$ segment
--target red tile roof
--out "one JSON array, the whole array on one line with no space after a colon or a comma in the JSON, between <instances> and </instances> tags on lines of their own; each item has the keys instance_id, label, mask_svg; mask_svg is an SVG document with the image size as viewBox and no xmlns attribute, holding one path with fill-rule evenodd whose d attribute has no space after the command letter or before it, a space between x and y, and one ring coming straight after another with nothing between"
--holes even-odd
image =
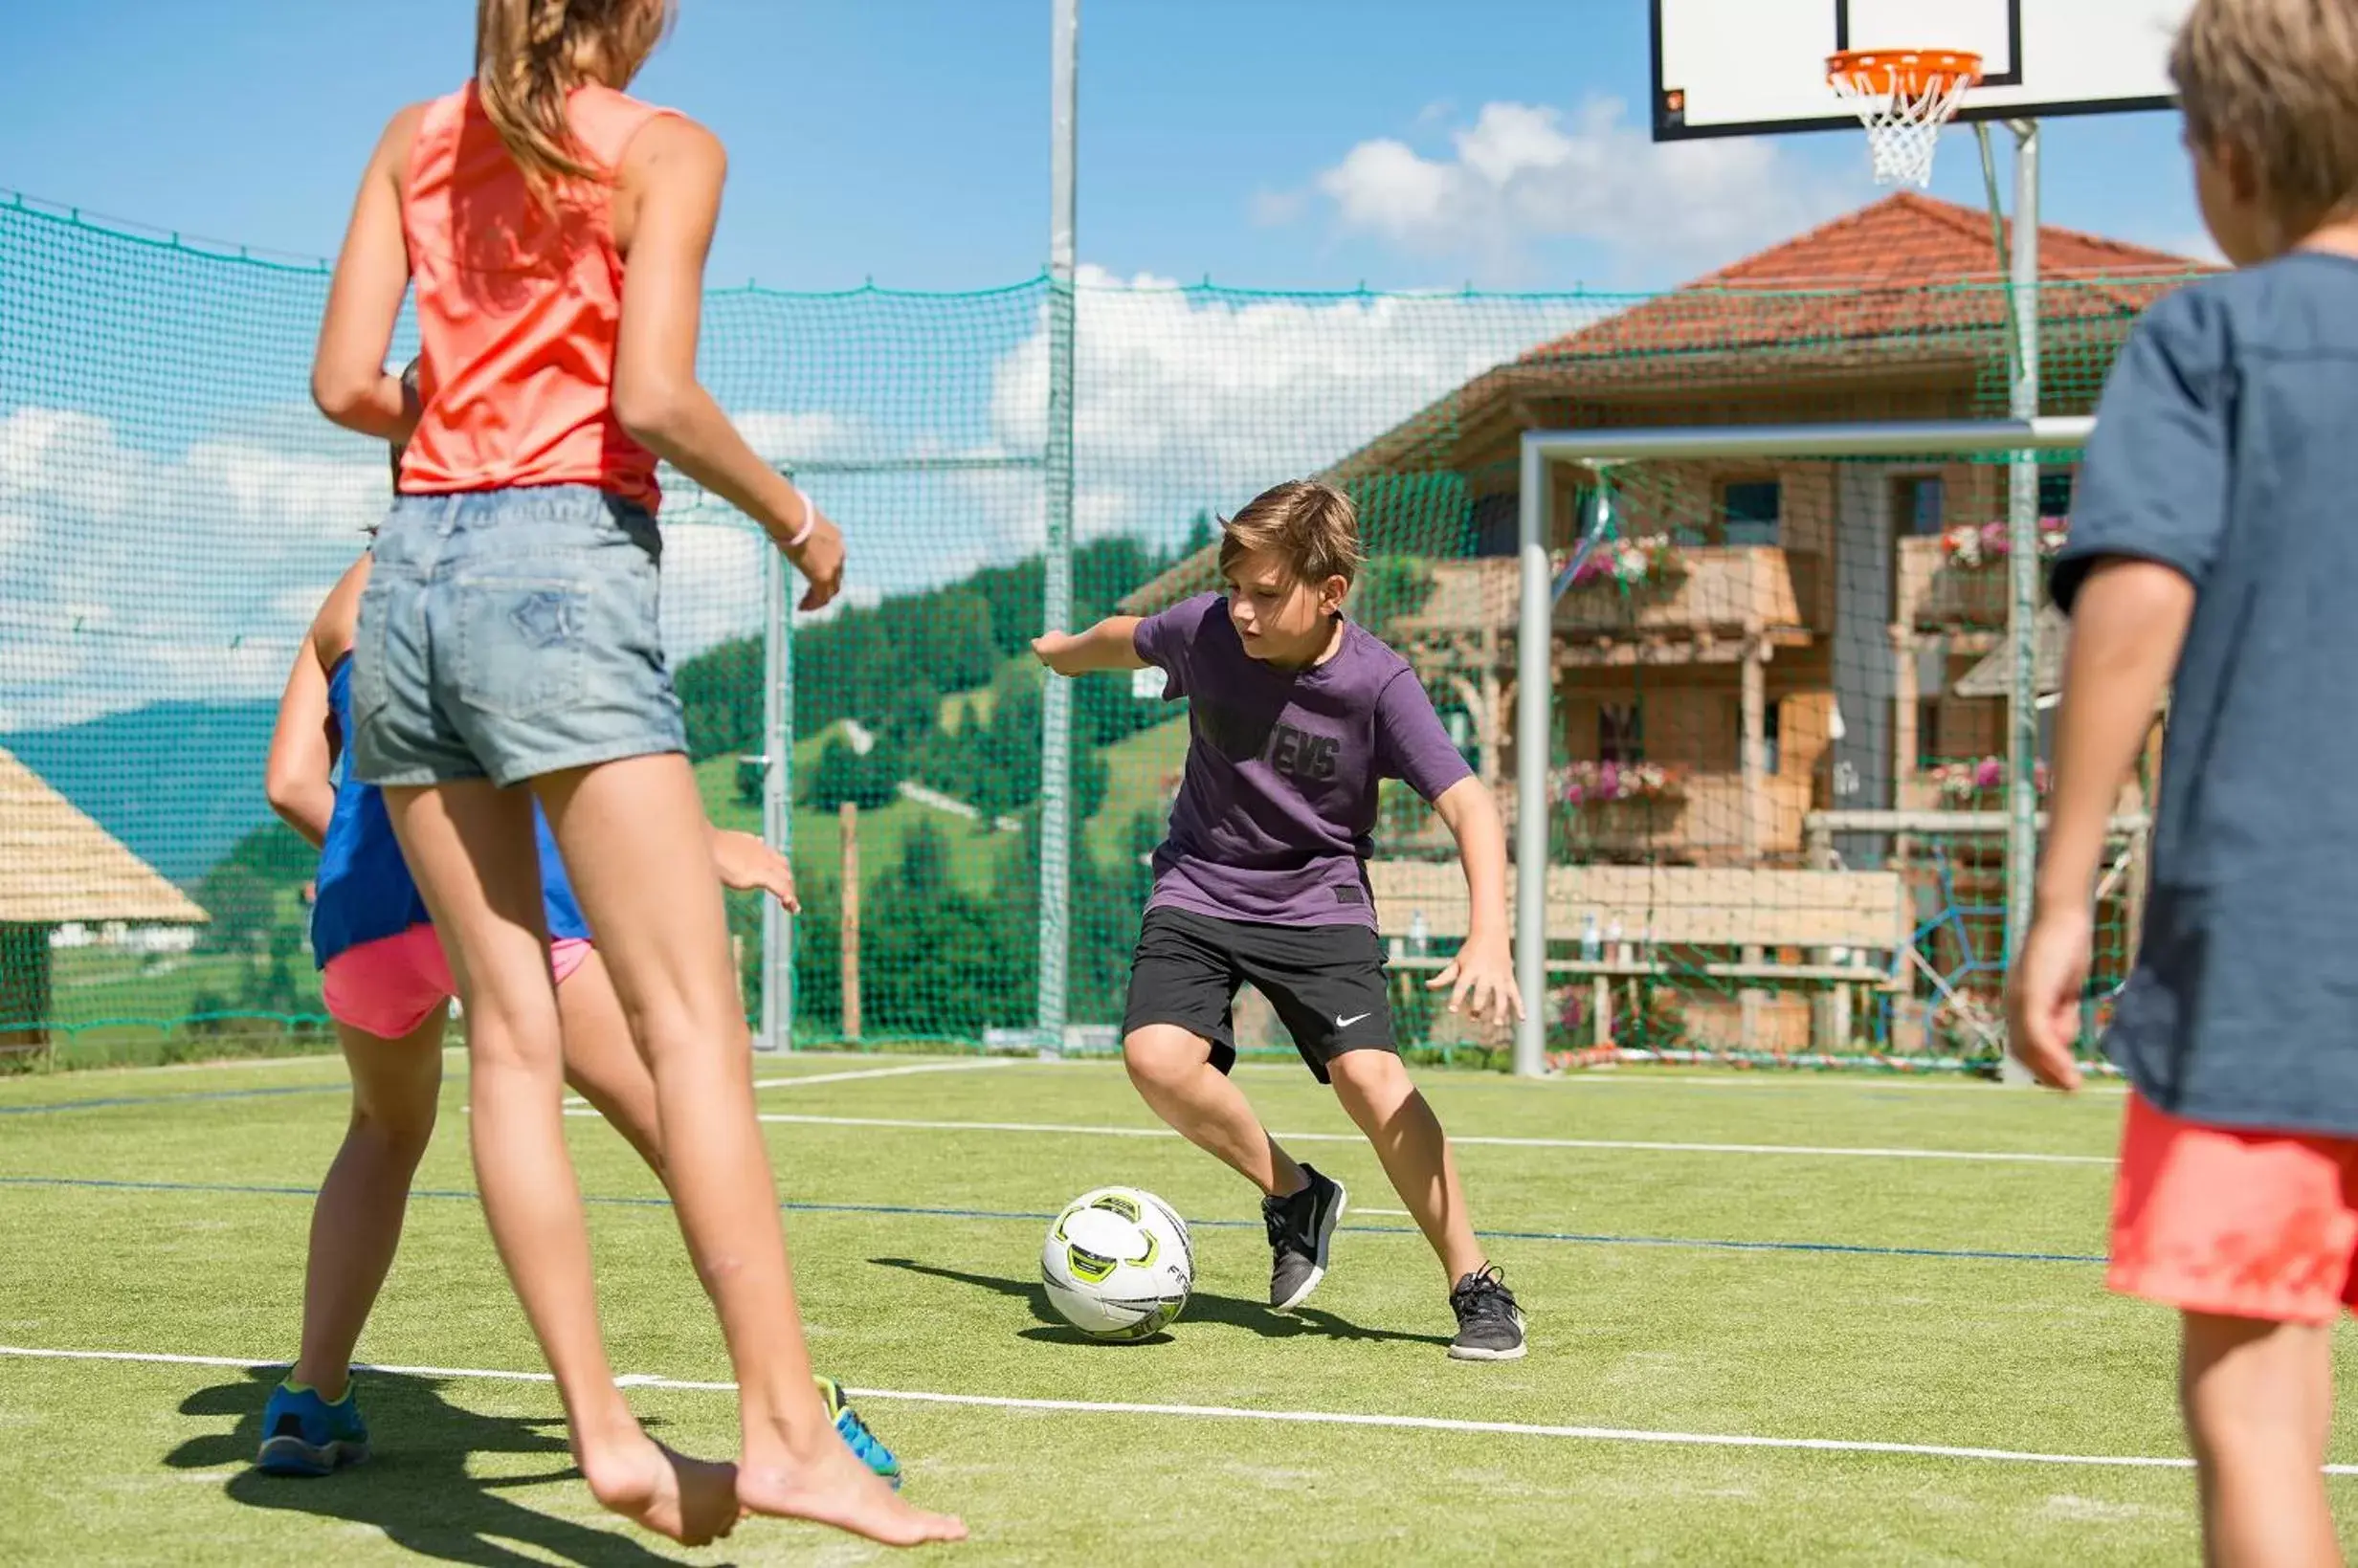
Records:
<instances>
[{"instance_id":1,"label":"red tile roof","mask_svg":"<svg viewBox=\"0 0 2358 1568\"><path fill-rule=\"evenodd\" d=\"M1714 402L1713 385L1782 397L1797 380L1819 374L1921 375L1938 365L1964 366L1969 382L1981 367L2003 364L2007 301L1996 239L1985 211L1903 190L1527 352L1469 381L1333 465L1324 476L1346 484L1388 474L1427 475L1458 467L1460 444L1479 419L1513 398L1580 399L1599 411L1616 393L1642 392L1655 415L1674 420L1678 402L1713 407L1712 423L1741 418ZM2091 403L2121 340L2141 311L2191 276L2215 269L2189 258L2058 227L2041 226L2039 312L2049 407ZM1215 546L1205 547L1123 601L1124 612L1142 612L1214 584ZM2003 396L2003 375L1988 382Z\"/></svg>"},{"instance_id":2,"label":"red tile roof","mask_svg":"<svg viewBox=\"0 0 2358 1568\"><path fill-rule=\"evenodd\" d=\"M1995 330L2005 320L2005 291L1991 222L1982 211L1903 190L1534 350L1516 362L1526 364L1669 353L1726 352L1760 346L1899 338L1924 339L1927 348L1957 333ZM2041 280L2040 315L2042 323L2132 318L2202 264L2184 257L2057 227L2040 227Z\"/></svg>"}]
</instances>

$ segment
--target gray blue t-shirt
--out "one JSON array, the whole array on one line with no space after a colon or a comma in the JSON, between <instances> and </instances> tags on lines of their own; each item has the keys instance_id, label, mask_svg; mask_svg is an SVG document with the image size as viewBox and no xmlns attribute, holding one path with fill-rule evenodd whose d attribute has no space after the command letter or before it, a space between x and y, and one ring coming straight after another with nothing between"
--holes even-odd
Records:
<instances>
[{"instance_id":1,"label":"gray blue t-shirt","mask_svg":"<svg viewBox=\"0 0 2358 1568\"><path fill-rule=\"evenodd\" d=\"M1190 742L1168 836L1153 857L1155 884L1146 908L1168 907L1220 918L1300 924L1377 924L1363 863L1371 850L1380 779L1401 778L1429 802L1471 774L1413 670L1402 657L1356 623L1346 623L1344 646L1327 661L1295 673L1277 669L1245 653L1223 596L1206 592L1141 621L1133 637L1140 657L1167 673L1166 699L1190 699Z\"/></svg>"},{"instance_id":2,"label":"gray blue t-shirt","mask_svg":"<svg viewBox=\"0 0 2358 1568\"><path fill-rule=\"evenodd\" d=\"M2068 543L2054 572L2055 598L2068 611L2091 563L2105 556L2152 560L2183 573L2196 587L2196 606L2175 675L2155 815L2150 894L2136 967L2119 1003L2106 1049L2141 1093L2161 1109L2199 1122L2358 1137L2358 259L2302 253L2194 283L2162 299L2138 323L2107 382L2082 471Z\"/></svg>"}]
</instances>

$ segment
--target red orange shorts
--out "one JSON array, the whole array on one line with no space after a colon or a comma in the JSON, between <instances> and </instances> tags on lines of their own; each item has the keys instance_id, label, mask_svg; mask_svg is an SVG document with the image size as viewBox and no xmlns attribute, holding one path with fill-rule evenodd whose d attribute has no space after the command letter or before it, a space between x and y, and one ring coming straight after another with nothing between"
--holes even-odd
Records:
<instances>
[{"instance_id":1,"label":"red orange shorts","mask_svg":"<svg viewBox=\"0 0 2358 1568\"><path fill-rule=\"evenodd\" d=\"M393 936L364 943L339 954L324 966L322 978L324 1005L334 1020L382 1039L398 1039L413 1031L456 993L452 976L433 926L422 922ZM560 938L551 943L552 975L559 984L570 977L592 948L589 940Z\"/></svg>"},{"instance_id":2,"label":"red orange shorts","mask_svg":"<svg viewBox=\"0 0 2358 1568\"><path fill-rule=\"evenodd\" d=\"M2109 1288L2198 1313L2292 1322L2328 1324L2345 1309L2358 1311L2358 1139L2229 1128L2192 1122L2169 1115L2131 1092L2115 1190Z\"/></svg>"}]
</instances>

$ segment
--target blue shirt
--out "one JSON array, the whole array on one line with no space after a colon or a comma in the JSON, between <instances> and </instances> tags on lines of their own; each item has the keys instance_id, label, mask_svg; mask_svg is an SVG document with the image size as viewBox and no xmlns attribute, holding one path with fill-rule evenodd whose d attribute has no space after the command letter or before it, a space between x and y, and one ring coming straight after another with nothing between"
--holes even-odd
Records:
<instances>
[{"instance_id":1,"label":"blue shirt","mask_svg":"<svg viewBox=\"0 0 2358 1568\"><path fill-rule=\"evenodd\" d=\"M2140 320L2108 379L2083 465L2068 542L2056 566L2054 595L2067 612L2092 562L2109 556L2153 561L2183 574L2196 588L2195 608L2174 678L2153 829L2150 894L2136 967L2118 1004L2106 1049L2142 1094L2171 1115L2232 1126L2358 1137L2358 259L2299 252L2267 264L2198 281L2164 298Z\"/></svg>"},{"instance_id":2,"label":"blue shirt","mask_svg":"<svg viewBox=\"0 0 2358 1568\"><path fill-rule=\"evenodd\" d=\"M316 964L322 967L344 951L430 922L429 914L397 845L380 790L354 778L347 749L340 774L336 798L318 867L310 933ZM589 932L547 824L536 802L533 809L547 927L552 939L589 938ZM340 734L350 737L350 655L340 659L328 676L331 713Z\"/></svg>"}]
</instances>

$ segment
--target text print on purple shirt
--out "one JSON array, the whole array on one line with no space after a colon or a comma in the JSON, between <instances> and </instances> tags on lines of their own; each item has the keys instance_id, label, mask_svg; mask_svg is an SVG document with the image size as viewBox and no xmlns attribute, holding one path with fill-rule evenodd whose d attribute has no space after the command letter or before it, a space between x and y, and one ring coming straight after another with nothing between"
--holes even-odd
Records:
<instances>
[{"instance_id":1,"label":"text print on purple shirt","mask_svg":"<svg viewBox=\"0 0 2358 1568\"><path fill-rule=\"evenodd\" d=\"M1167 673L1166 700L1190 699L1190 742L1167 837L1154 855L1155 885L1147 908L1170 907L1218 918L1299 924L1377 924L1363 863L1370 852L1381 779L1400 778L1430 802L1471 774L1408 662L1359 625L1346 622L1344 645L1330 660L1299 672L1280 671L1245 653L1223 596L1206 592L1141 621L1133 638L1140 657Z\"/></svg>"}]
</instances>

